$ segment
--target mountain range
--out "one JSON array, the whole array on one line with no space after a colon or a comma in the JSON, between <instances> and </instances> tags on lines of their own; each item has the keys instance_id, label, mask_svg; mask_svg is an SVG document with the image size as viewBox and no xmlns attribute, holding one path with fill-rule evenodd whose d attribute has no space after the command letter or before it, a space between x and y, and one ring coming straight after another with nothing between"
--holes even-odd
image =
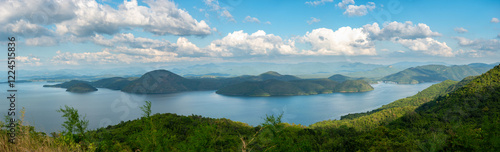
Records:
<instances>
[{"instance_id":1,"label":"mountain range","mask_svg":"<svg viewBox=\"0 0 500 152\"><path fill-rule=\"evenodd\" d=\"M105 88L132 93L159 94L166 93L171 93L187 91L210 90L218 90L217 93L228 95L267 96L280 95L302 95L317 94L335 92L362 92L374 89L366 82L372 83L378 81L394 82L401 84L411 84L449 80L460 80L468 76L479 75L484 72L492 66L491 64L470 64L468 65L455 65L451 66L437 65L428 65L409 68L393 74L378 79L374 78L352 77L339 74L332 75L326 79L304 79L291 75L282 75L274 71L269 71L256 76L247 75L225 78L226 77L206 78L186 78L167 70L156 70L148 72L138 78L133 77L127 78L119 77L105 78L90 82L89 81L73 80L61 84L51 85L46 85L43 87L53 87L68 88L77 83L85 83L97 88ZM280 91L272 90L280 88ZM347 66L358 66L356 64ZM289 86L287 87L278 87L276 86ZM394 67L384 67L388 69ZM86 89L93 90L91 87ZM380 69L380 67L373 70Z\"/></svg>"},{"instance_id":2,"label":"mountain range","mask_svg":"<svg viewBox=\"0 0 500 152\"><path fill-rule=\"evenodd\" d=\"M307 95L322 94L336 92L361 92L370 91L374 89L366 82L362 80L346 80L341 83L339 82L328 79L314 79L302 80L282 81L274 79L270 79L263 81L248 81L241 83L236 84L221 88L216 93L225 95L242 96L280 96L303 95Z\"/></svg>"},{"instance_id":3,"label":"mountain range","mask_svg":"<svg viewBox=\"0 0 500 152\"><path fill-rule=\"evenodd\" d=\"M430 65L420 66L409 68L399 72L384 77L378 80L383 81L388 81L397 83L402 84L413 84L427 82L432 82L448 80L453 80L458 81L468 76L480 75L485 72L491 68L495 65L489 65L483 64L479 65L473 64L475 65L455 65L451 66L437 65Z\"/></svg>"}]
</instances>

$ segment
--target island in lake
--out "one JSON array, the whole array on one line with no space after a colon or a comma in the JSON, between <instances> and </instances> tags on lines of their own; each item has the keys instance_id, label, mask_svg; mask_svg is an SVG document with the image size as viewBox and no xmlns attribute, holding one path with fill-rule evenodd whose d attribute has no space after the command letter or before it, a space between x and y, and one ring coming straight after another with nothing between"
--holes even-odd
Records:
<instances>
[{"instance_id":1,"label":"island in lake","mask_svg":"<svg viewBox=\"0 0 500 152\"><path fill-rule=\"evenodd\" d=\"M52 87L65 88L70 92L86 92L97 91L97 88L106 88L130 93L153 94L162 94L188 91L211 90L216 90L218 94L237 96L284 96L321 94L337 92L363 92L373 90L373 87L364 80L349 77L340 75L336 75L327 79L301 79L295 76L289 75L282 75L273 71L269 71L256 76L242 76L226 78L198 78L188 79L166 70L155 70L146 73L139 78L125 78L119 77L107 78L91 82L88 81L74 80L54 85L44 85L44 87Z\"/></svg>"},{"instance_id":2,"label":"island in lake","mask_svg":"<svg viewBox=\"0 0 500 152\"><path fill-rule=\"evenodd\" d=\"M340 83L329 79L321 79L301 80L283 81L272 79L264 81L248 81L232 85L219 89L216 93L225 95L238 96L282 96L305 95L309 95L330 93L337 92L362 92L369 91L373 90L373 87L365 81L361 80L346 80Z\"/></svg>"}]
</instances>

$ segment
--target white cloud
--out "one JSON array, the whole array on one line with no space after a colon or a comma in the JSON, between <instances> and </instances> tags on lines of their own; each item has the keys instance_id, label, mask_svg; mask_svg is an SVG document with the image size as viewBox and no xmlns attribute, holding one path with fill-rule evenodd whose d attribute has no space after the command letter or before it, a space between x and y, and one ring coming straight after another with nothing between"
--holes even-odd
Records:
<instances>
[{"instance_id":1,"label":"white cloud","mask_svg":"<svg viewBox=\"0 0 500 152\"><path fill-rule=\"evenodd\" d=\"M352 16L363 16L367 14L368 14L369 11L374 11L372 10L376 8L376 6L374 2L368 2L367 4L363 5L353 5L355 4L354 0L343 0L337 4L335 5L338 7L345 10L343 14L345 15Z\"/></svg>"},{"instance_id":2,"label":"white cloud","mask_svg":"<svg viewBox=\"0 0 500 152\"><path fill-rule=\"evenodd\" d=\"M33 24L28 21L24 20L19 20L12 23L7 23L0 27L0 36L4 37L11 36L20 36L28 38L34 37L49 36L53 35L53 32L48 29L37 24Z\"/></svg>"},{"instance_id":3,"label":"white cloud","mask_svg":"<svg viewBox=\"0 0 500 152\"><path fill-rule=\"evenodd\" d=\"M96 34L107 34L112 35L117 33L123 29L131 29L138 28L156 35L197 35L202 36L211 34L212 29L203 21L198 21L190 16L185 10L177 8L174 2L166 0L148 0L144 2L149 6L139 6L136 0L124 1L117 9L105 4L100 4L93 0L39 0L35 1L25 0L10 0L0 5L0 24L3 25L0 29L0 36L15 35L24 38L28 45L54 45L62 41L68 41L81 42ZM56 27L52 30L45 27Z\"/></svg>"},{"instance_id":4,"label":"white cloud","mask_svg":"<svg viewBox=\"0 0 500 152\"><path fill-rule=\"evenodd\" d=\"M310 32L308 32L302 37L302 41L311 44L312 48L309 52L309 54L324 55L376 55L376 53L373 42L369 40L368 33L363 32L362 28L342 27L335 31L330 29L322 28L316 29Z\"/></svg>"},{"instance_id":5,"label":"white cloud","mask_svg":"<svg viewBox=\"0 0 500 152\"><path fill-rule=\"evenodd\" d=\"M26 39L25 44L31 46L53 46L57 44L57 40L55 38L46 36L40 36L42 37L30 38Z\"/></svg>"},{"instance_id":6,"label":"white cloud","mask_svg":"<svg viewBox=\"0 0 500 152\"><path fill-rule=\"evenodd\" d=\"M258 19L254 17L246 16L246 17L243 22L256 23L260 23L259 19Z\"/></svg>"},{"instance_id":7,"label":"white cloud","mask_svg":"<svg viewBox=\"0 0 500 152\"><path fill-rule=\"evenodd\" d=\"M458 33L465 33L469 31L467 30L462 27L458 28L457 26L454 30L455 31Z\"/></svg>"},{"instance_id":8,"label":"white cloud","mask_svg":"<svg viewBox=\"0 0 500 152\"><path fill-rule=\"evenodd\" d=\"M17 56L16 58L17 62L18 62L22 63L19 65L39 66L43 64L41 63L39 58L32 56Z\"/></svg>"},{"instance_id":9,"label":"white cloud","mask_svg":"<svg viewBox=\"0 0 500 152\"><path fill-rule=\"evenodd\" d=\"M441 36L441 34L437 32L433 32L426 24L420 23L416 25L413 25L413 23L409 21L402 23L394 21L390 23L386 23L382 29L381 30L379 26L377 23L369 24L363 26L364 31L368 33L369 33L371 39L378 40L390 40L393 38L414 39L421 38L433 37L437 36Z\"/></svg>"},{"instance_id":10,"label":"white cloud","mask_svg":"<svg viewBox=\"0 0 500 152\"><path fill-rule=\"evenodd\" d=\"M284 54L294 48L292 41L291 44L287 44L278 36L271 34L266 34L264 31L260 30L251 34L245 33L242 31L237 31L230 33L222 39L213 41L210 45L206 48L212 56L231 57L245 56L249 55L254 56L263 56L277 54Z\"/></svg>"},{"instance_id":11,"label":"white cloud","mask_svg":"<svg viewBox=\"0 0 500 152\"><path fill-rule=\"evenodd\" d=\"M64 52L58 51L56 56L54 56L51 60L54 64L75 65L79 65L86 64L91 65L114 64L120 64L127 63L125 64L144 63L155 63L168 62L189 61L193 61L202 59L204 58L200 58L178 57L175 53L171 53L157 52L156 50L142 49L121 47L116 49L106 49L100 52L92 52L76 53ZM129 53L136 53L133 55L127 53Z\"/></svg>"},{"instance_id":12,"label":"white cloud","mask_svg":"<svg viewBox=\"0 0 500 152\"><path fill-rule=\"evenodd\" d=\"M224 17L228 20L233 22L237 22L236 21L226 7L221 7L219 4L218 0L204 0L205 4L212 9L210 10L213 11L217 12L220 16Z\"/></svg>"},{"instance_id":13,"label":"white cloud","mask_svg":"<svg viewBox=\"0 0 500 152\"><path fill-rule=\"evenodd\" d=\"M409 39L399 39L397 38L393 40L394 42L399 43L413 51L421 51L426 54L440 56L450 57L454 56L454 55L451 48L446 45L446 42L440 42L431 38L427 38Z\"/></svg>"},{"instance_id":14,"label":"white cloud","mask_svg":"<svg viewBox=\"0 0 500 152\"><path fill-rule=\"evenodd\" d=\"M482 52L475 50L467 50L459 49L456 53L457 55L469 57L483 57L484 55L483 56Z\"/></svg>"},{"instance_id":15,"label":"white cloud","mask_svg":"<svg viewBox=\"0 0 500 152\"><path fill-rule=\"evenodd\" d=\"M91 36L95 33L102 34L114 34L125 28L132 28L137 27L157 35L165 35L169 34L176 35L207 35L211 33L211 29L203 20L199 22L191 17L185 10L179 9L177 7L172 1L164 0L148 1L144 2L150 7L140 6L139 7L136 0L126 1L116 9L115 9L107 5L98 4L95 0L83 0L79 1L75 1L76 10L73 12L77 15L73 19L64 21L56 25L58 33L63 34L68 33L79 36Z\"/></svg>"},{"instance_id":16,"label":"white cloud","mask_svg":"<svg viewBox=\"0 0 500 152\"><path fill-rule=\"evenodd\" d=\"M7 1L2 1L2 5L0 5L0 23L4 24L9 23L15 22L20 20L24 20L31 23L36 24L48 25L61 22L75 17L75 13L72 11L76 8L72 1L66 0L38 0L34 1L30 0L5 0Z\"/></svg>"},{"instance_id":17,"label":"white cloud","mask_svg":"<svg viewBox=\"0 0 500 152\"><path fill-rule=\"evenodd\" d=\"M312 17L310 18L312 19L306 22L310 25L314 23L320 22L320 19L319 19Z\"/></svg>"},{"instance_id":18,"label":"white cloud","mask_svg":"<svg viewBox=\"0 0 500 152\"><path fill-rule=\"evenodd\" d=\"M271 22L269 21L267 21L263 24L267 24L271 25Z\"/></svg>"},{"instance_id":19,"label":"white cloud","mask_svg":"<svg viewBox=\"0 0 500 152\"><path fill-rule=\"evenodd\" d=\"M490 21L492 23L499 23L500 21L498 18L493 17Z\"/></svg>"},{"instance_id":20,"label":"white cloud","mask_svg":"<svg viewBox=\"0 0 500 152\"><path fill-rule=\"evenodd\" d=\"M109 63L164 62L227 58L250 58L266 56L329 56L348 55L346 56L367 55L377 55L374 43L377 41L388 41L400 44L412 51L438 56L453 56L455 55L445 42L440 42L432 38L441 34L431 31L427 25L421 23L415 25L411 22L400 23L398 22L386 23L382 29L377 23L369 24L359 28L343 27L335 30L326 28L319 28L308 32L303 35L284 39L279 36L267 33L261 30L251 33L246 33L242 31L236 31L229 33L224 37L213 41L207 46L201 48L192 43L184 37L179 37L175 43L164 40L136 37L131 33L117 34L111 38L107 39L102 35L97 34L91 38L94 43L108 47L100 52L74 53L59 53L52 61L65 64L93 63L94 62ZM294 43L309 44L310 47L305 46L297 47Z\"/></svg>"},{"instance_id":21,"label":"white cloud","mask_svg":"<svg viewBox=\"0 0 500 152\"><path fill-rule=\"evenodd\" d=\"M341 0L343 1L339 2L336 6L340 8L345 9L347 8L347 5L356 3L353 1L355 0Z\"/></svg>"},{"instance_id":22,"label":"white cloud","mask_svg":"<svg viewBox=\"0 0 500 152\"><path fill-rule=\"evenodd\" d=\"M462 37L456 37L454 38L458 40L458 43L460 46L467 47L471 48L475 50L486 51L496 51L500 50L500 40L496 39L486 39L488 40L482 39L472 40Z\"/></svg>"},{"instance_id":23,"label":"white cloud","mask_svg":"<svg viewBox=\"0 0 500 152\"><path fill-rule=\"evenodd\" d=\"M363 16L369 13L367 12L370 11L371 11L376 8L375 3L369 1L367 5L348 5L344 13L342 14L347 14L349 16Z\"/></svg>"},{"instance_id":24,"label":"white cloud","mask_svg":"<svg viewBox=\"0 0 500 152\"><path fill-rule=\"evenodd\" d=\"M206 54L202 50L192 43L187 39L183 37L179 37L176 43L172 43L166 40L158 40L140 37L136 37L130 33L125 34L120 34L116 35L111 39L105 39L103 36L99 35L94 36L92 41L97 44L110 47L117 47L116 49L108 50L114 52L119 52L129 54L137 54L137 52L146 52L151 55L160 55L169 52L175 53L180 56L203 56ZM121 49L127 50L125 52L119 51ZM144 53L141 54L144 55Z\"/></svg>"},{"instance_id":25,"label":"white cloud","mask_svg":"<svg viewBox=\"0 0 500 152\"><path fill-rule=\"evenodd\" d=\"M333 2L333 0L319 0L315 1L308 1L304 3L307 4L314 6L321 5L322 5L329 2Z\"/></svg>"}]
</instances>

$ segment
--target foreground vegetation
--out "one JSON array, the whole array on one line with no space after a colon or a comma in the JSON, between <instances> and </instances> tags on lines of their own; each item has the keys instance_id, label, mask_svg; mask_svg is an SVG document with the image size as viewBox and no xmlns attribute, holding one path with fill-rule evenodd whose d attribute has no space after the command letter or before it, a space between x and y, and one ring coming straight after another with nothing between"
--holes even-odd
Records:
<instances>
[{"instance_id":1,"label":"foreground vegetation","mask_svg":"<svg viewBox=\"0 0 500 152\"><path fill-rule=\"evenodd\" d=\"M57 134L53 137L49 137L41 133L20 129L18 144L6 144L6 131L2 129L2 135L0 139L0 151L28 151L32 150L49 151L500 151L500 145L500 103L500 65L494 68L481 76L467 78L459 82L453 81L444 81L420 92L416 95L408 98L398 100L373 111L361 114L348 115L339 120L320 122L309 127L298 125L292 125L281 122L281 116L267 116L261 125L253 127L246 124L225 119L205 118L197 115L187 116L180 116L173 114L159 114L151 115L151 103L147 102L142 108L144 116L138 119L91 131L85 131L86 121L76 110L69 107L60 110L66 119L64 132ZM31 127L19 126L23 128L33 128Z\"/></svg>"}]
</instances>

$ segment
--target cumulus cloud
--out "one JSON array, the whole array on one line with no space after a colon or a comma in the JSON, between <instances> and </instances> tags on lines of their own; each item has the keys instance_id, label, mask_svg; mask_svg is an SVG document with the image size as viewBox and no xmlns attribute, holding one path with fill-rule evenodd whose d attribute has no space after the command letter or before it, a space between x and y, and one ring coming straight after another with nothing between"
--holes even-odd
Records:
<instances>
[{"instance_id":1,"label":"cumulus cloud","mask_svg":"<svg viewBox=\"0 0 500 152\"><path fill-rule=\"evenodd\" d=\"M209 10L217 12L220 16L225 18L230 21L235 22L237 22L236 21L226 7L221 7L219 4L218 0L204 0L205 4L212 9Z\"/></svg>"},{"instance_id":2,"label":"cumulus cloud","mask_svg":"<svg viewBox=\"0 0 500 152\"><path fill-rule=\"evenodd\" d=\"M368 14L369 11L371 11L376 8L376 7L374 2L368 2L367 4L363 5L353 5L355 4L354 0L343 0L337 4L336 5L337 7L345 10L343 14L345 15L352 16L363 16L367 14Z\"/></svg>"},{"instance_id":3,"label":"cumulus cloud","mask_svg":"<svg viewBox=\"0 0 500 152\"><path fill-rule=\"evenodd\" d=\"M320 19L319 19L312 17L310 18L312 19L306 22L310 25L314 23L320 22Z\"/></svg>"},{"instance_id":4,"label":"cumulus cloud","mask_svg":"<svg viewBox=\"0 0 500 152\"><path fill-rule=\"evenodd\" d=\"M0 14L0 23L6 24L22 20L29 22L33 24L37 24L48 25L57 23L74 18L76 15L73 10L76 8L73 1L49 0L38 0L34 1L28 0L9 0L5 1L2 1L2 5L0 5L0 10L2 10Z\"/></svg>"},{"instance_id":5,"label":"cumulus cloud","mask_svg":"<svg viewBox=\"0 0 500 152\"><path fill-rule=\"evenodd\" d=\"M345 12L342 14L347 14L349 16L363 16L369 13L367 12L369 11L373 11L371 10L375 9L375 3L369 1L367 5L348 5L346 8Z\"/></svg>"},{"instance_id":6,"label":"cumulus cloud","mask_svg":"<svg viewBox=\"0 0 500 152\"><path fill-rule=\"evenodd\" d=\"M91 65L114 64L120 64L124 63L128 64L139 63L153 63L166 62L189 61L193 61L202 59L204 58L200 58L178 57L175 53L171 53L157 52L156 50L142 49L121 47L116 49L106 49L100 52L88 52L78 53L64 52L58 51L56 56L51 59L52 63L56 64L73 65L78 65L87 64Z\"/></svg>"},{"instance_id":7,"label":"cumulus cloud","mask_svg":"<svg viewBox=\"0 0 500 152\"><path fill-rule=\"evenodd\" d=\"M256 23L260 23L259 19L258 19L254 17L246 16L246 17L243 22Z\"/></svg>"},{"instance_id":8,"label":"cumulus cloud","mask_svg":"<svg viewBox=\"0 0 500 152\"><path fill-rule=\"evenodd\" d=\"M482 52L481 51L473 50L466 50L460 49L455 53L459 56L472 57L482 57L484 56Z\"/></svg>"},{"instance_id":9,"label":"cumulus cloud","mask_svg":"<svg viewBox=\"0 0 500 152\"><path fill-rule=\"evenodd\" d=\"M441 36L441 34L437 32L433 32L426 24L420 23L416 25L413 25L413 23L409 21L402 23L394 21L394 22L384 24L384 26L381 30L378 24L379 23L368 24L364 26L363 27L364 31L368 33L369 33L371 39L378 40L390 40L393 38L414 39L421 38L433 37L437 36Z\"/></svg>"},{"instance_id":10,"label":"cumulus cloud","mask_svg":"<svg viewBox=\"0 0 500 152\"><path fill-rule=\"evenodd\" d=\"M402 45L412 51L419 52L430 55L450 57L455 55L451 48L444 42L440 42L432 38L442 35L433 31L426 25L421 23L415 25L410 22L403 23L393 22L380 27L377 23L369 24L359 28L354 28L347 26L336 29L320 28L307 32L301 36L297 36L286 39L276 35L267 33L263 30L259 30L253 33L246 33L242 30L229 33L221 39L214 40L208 45L204 47L200 47L190 42L186 37L179 37L176 42L171 42L164 40L137 37L129 33L117 34L110 38L97 34L92 37L92 42L108 47L100 52L74 53L60 53L52 59L55 62L65 64L91 63L95 62L114 63L155 62L187 61L192 60L227 58L248 58L268 56L274 57L279 56L316 56L331 55L335 56L342 55L352 56L361 55L377 55L374 43L377 41L388 41ZM305 44L300 47L296 47L296 43Z\"/></svg>"},{"instance_id":11,"label":"cumulus cloud","mask_svg":"<svg viewBox=\"0 0 500 152\"><path fill-rule=\"evenodd\" d=\"M73 19L64 21L56 25L58 33L63 34L68 33L79 36L91 36L96 33L101 34L113 34L118 33L121 29L137 27L157 35L165 35L169 34L176 35L207 35L211 33L211 29L203 20L198 22L197 20L192 18L185 10L178 9L174 2L166 0L144 1L150 7L138 6L137 0L126 1L116 9L115 9L107 5L98 4L95 0L82 0L80 1L75 1L76 10L73 12L77 15Z\"/></svg>"},{"instance_id":12,"label":"cumulus cloud","mask_svg":"<svg viewBox=\"0 0 500 152\"><path fill-rule=\"evenodd\" d=\"M462 27L458 28L458 27L453 30L456 31L458 33L465 33L469 31L467 30Z\"/></svg>"},{"instance_id":13,"label":"cumulus cloud","mask_svg":"<svg viewBox=\"0 0 500 152\"><path fill-rule=\"evenodd\" d=\"M490 21L492 23L499 23L500 21L498 18L493 17Z\"/></svg>"},{"instance_id":14,"label":"cumulus cloud","mask_svg":"<svg viewBox=\"0 0 500 152\"><path fill-rule=\"evenodd\" d=\"M330 29L322 28L316 29L310 32L308 32L302 37L302 41L311 44L312 48L308 54L325 55L376 55L374 43L370 41L368 33L363 32L362 28L342 27L335 31Z\"/></svg>"},{"instance_id":15,"label":"cumulus cloud","mask_svg":"<svg viewBox=\"0 0 500 152\"><path fill-rule=\"evenodd\" d=\"M139 6L136 0L125 1L116 8L103 4L99 4L94 0L70 0L66 1L58 0L39 0L35 1L25 0L10 1L10 0L0 5L0 24L3 25L0 29L0 36L13 35L20 36L27 40L27 45L53 45L61 41L73 40L79 42L88 37L97 34L107 34L112 35L118 33L123 29L129 29L138 28L156 35L197 35L202 36L211 34L212 29L203 21L198 21L190 16L187 11L177 8L173 1L163 0L148 0L144 2L150 7L143 6ZM45 27L56 27L53 29L49 29Z\"/></svg>"},{"instance_id":16,"label":"cumulus cloud","mask_svg":"<svg viewBox=\"0 0 500 152\"><path fill-rule=\"evenodd\" d=\"M33 37L49 36L53 35L53 32L46 28L37 24L33 24L28 21L24 20L19 20L12 23L7 23L0 27L0 36L4 37L13 36L19 36L28 38Z\"/></svg>"},{"instance_id":17,"label":"cumulus cloud","mask_svg":"<svg viewBox=\"0 0 500 152\"><path fill-rule=\"evenodd\" d=\"M287 54L284 52L290 52L293 47L294 49L293 42L288 43L284 43L281 37L271 34L267 34L261 30L251 34L246 33L241 30L230 33L222 39L213 41L210 45L206 48L212 56L233 57L244 56L248 55L257 56L263 56L275 54Z\"/></svg>"},{"instance_id":18,"label":"cumulus cloud","mask_svg":"<svg viewBox=\"0 0 500 152\"><path fill-rule=\"evenodd\" d=\"M109 39L105 39L102 35L95 35L92 40L96 44L111 47L116 47L118 48L107 51L125 53L131 55L134 51L141 52L146 52L153 55L160 55L169 52L175 53L177 55L182 56L186 56L197 57L205 55L203 51L194 44L190 42L187 38L183 37L179 37L176 43L172 43L166 40L158 40L140 37L136 37L130 33L125 33L121 34L116 34L113 38Z\"/></svg>"},{"instance_id":19,"label":"cumulus cloud","mask_svg":"<svg viewBox=\"0 0 500 152\"><path fill-rule=\"evenodd\" d=\"M32 56L17 56L16 58L17 62L22 63L19 65L39 66L43 64L41 63L39 58Z\"/></svg>"},{"instance_id":20,"label":"cumulus cloud","mask_svg":"<svg viewBox=\"0 0 500 152\"><path fill-rule=\"evenodd\" d=\"M400 39L398 38L393 40L394 42L399 43L413 51L421 51L426 54L438 56L452 57L454 55L451 48L447 46L446 42L440 42L431 38L427 38L409 39Z\"/></svg>"},{"instance_id":21,"label":"cumulus cloud","mask_svg":"<svg viewBox=\"0 0 500 152\"><path fill-rule=\"evenodd\" d=\"M355 3L354 0L343 0L337 4L335 5L338 7L344 9L346 9L349 4L354 4Z\"/></svg>"},{"instance_id":22,"label":"cumulus cloud","mask_svg":"<svg viewBox=\"0 0 500 152\"><path fill-rule=\"evenodd\" d=\"M308 1L304 3L307 4L314 6L321 5L322 5L329 2L333 2L333 0L319 0L315 1Z\"/></svg>"},{"instance_id":23,"label":"cumulus cloud","mask_svg":"<svg viewBox=\"0 0 500 152\"><path fill-rule=\"evenodd\" d=\"M31 38L26 39L25 44L31 46L53 46L57 44L57 40L54 37L42 36L41 37Z\"/></svg>"},{"instance_id":24,"label":"cumulus cloud","mask_svg":"<svg viewBox=\"0 0 500 152\"><path fill-rule=\"evenodd\" d=\"M482 39L472 40L462 37L455 37L456 41L457 39L460 46L467 47L471 48L475 50L486 51L496 51L500 50L500 40L496 39Z\"/></svg>"}]
</instances>

